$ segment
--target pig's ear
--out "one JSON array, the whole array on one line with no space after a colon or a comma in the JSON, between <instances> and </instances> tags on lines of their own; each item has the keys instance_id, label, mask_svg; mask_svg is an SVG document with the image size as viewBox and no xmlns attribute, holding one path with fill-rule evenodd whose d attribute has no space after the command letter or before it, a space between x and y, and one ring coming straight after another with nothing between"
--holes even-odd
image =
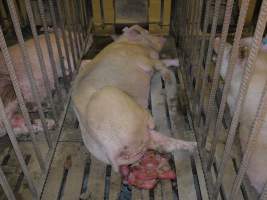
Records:
<instances>
[{"instance_id":1,"label":"pig's ear","mask_svg":"<svg viewBox=\"0 0 267 200\"><path fill-rule=\"evenodd\" d=\"M221 39L220 37L216 37L214 40L213 45L214 50L217 54L219 51Z\"/></svg>"},{"instance_id":2,"label":"pig's ear","mask_svg":"<svg viewBox=\"0 0 267 200\"><path fill-rule=\"evenodd\" d=\"M241 46L239 49L239 57L240 59L244 59L248 57L249 55L249 47L247 46Z\"/></svg>"}]
</instances>

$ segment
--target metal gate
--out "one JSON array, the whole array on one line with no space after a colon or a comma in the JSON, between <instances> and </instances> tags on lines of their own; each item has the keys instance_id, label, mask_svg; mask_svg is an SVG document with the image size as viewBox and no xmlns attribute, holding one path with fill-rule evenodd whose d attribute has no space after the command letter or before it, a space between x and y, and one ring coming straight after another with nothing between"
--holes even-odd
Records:
<instances>
[{"instance_id":1,"label":"metal gate","mask_svg":"<svg viewBox=\"0 0 267 200\"><path fill-rule=\"evenodd\" d=\"M67 95L72 78L76 73L81 61L81 59L91 39L90 34L90 16L87 9L88 0L79 0L57 1L49 0L44 2L40 0L34 2L29 0L19 1L22 6L18 13L17 6L17 2L11 0L7 0L1 10L6 12L6 20L12 21L13 27L17 42L17 46L8 47L3 29L6 24L1 22L0 27L0 44L1 52L0 57L3 63L1 66L1 74L6 68L7 75L3 81L8 81L12 86L10 90L14 90L20 110L25 122L26 129L29 133L32 144L32 148L39 165L38 170L40 174L38 182L34 182L29 172L27 165L17 141L15 133L16 129L12 125L4 105L4 99L0 97L1 136L7 134L12 145L18 161L20 165L33 199L39 199L48 174L49 169L56 146L66 112L66 106L68 105L70 97ZM26 74L28 78L31 94L27 94L23 93L18 76L16 72L14 62L21 57L21 67ZM14 194L0 166L0 182L4 192L8 199L15 199ZM26 36L22 29L21 18L21 12L25 13L26 20L31 30L31 34ZM41 97L42 93L37 86L42 81L47 97L47 106L43 105ZM30 110L25 101L28 95L32 95L33 99L36 104L35 111ZM36 130L33 125L32 116L33 111L39 117L41 130ZM53 130L50 130L47 118L48 113L51 113L51 118L55 124ZM47 69L47 65L51 66L52 74L52 85ZM11 55L11 50L17 48L19 53L18 57ZM43 34L38 34L37 25L43 26ZM40 70L41 76L36 80L35 70ZM48 52L49 64L45 60L44 51ZM33 41L32 49L29 49L27 45L29 41ZM49 29L48 25L52 25L53 29ZM48 13L50 17L49 22L47 18ZM34 15L38 13L39 18ZM25 38L31 38L26 41Z\"/></svg>"},{"instance_id":2,"label":"metal gate","mask_svg":"<svg viewBox=\"0 0 267 200\"><path fill-rule=\"evenodd\" d=\"M173 9L172 30L176 37L178 53L182 67L180 73L183 78L185 85L184 89L188 99L188 116L191 121L191 126L194 130L197 141L210 199L218 199L218 195L222 199L267 199L267 188L263 183L261 191L256 191L250 187L249 180L246 175L248 167L254 151L257 146L257 136L259 136L263 124L266 123L267 97L266 93L267 85L266 78L262 81L264 88L261 92L259 104L254 105L255 112L251 125L248 130L249 134L246 146L242 151L239 156L233 156L234 152L238 150L236 135L239 123L244 123L242 111L252 76L255 71L255 64L262 47L264 32L266 26L267 16L267 0L257 1L242 0L239 4L240 5L236 26L231 26L234 15L233 10L237 1L230 0L224 1L220 0L210 1L195 0L186 1L178 0L173 2ZM251 31L253 35L250 40L245 62L240 77L240 87L238 90L237 96L232 108L229 106L228 99L228 95L233 95L231 81L236 77L235 70L237 67L239 60L241 41L243 36L250 35ZM222 81L220 77L221 68L225 65L225 52L230 39L233 44L229 53L229 58L228 67ZM255 27L251 21L249 29L246 25L246 19L252 20L253 16L250 8L254 9L256 4L259 4L258 8L255 13ZM230 171L225 169L231 167L234 171L231 181L225 180L228 172ZM214 45L218 38L216 37L220 37L220 41L217 45L216 59L214 61ZM223 13L223 22L221 27L217 24L220 17L220 13ZM212 19L210 26L208 21ZM219 140L224 140L221 144ZM228 110L232 109L232 113Z\"/></svg>"}]
</instances>

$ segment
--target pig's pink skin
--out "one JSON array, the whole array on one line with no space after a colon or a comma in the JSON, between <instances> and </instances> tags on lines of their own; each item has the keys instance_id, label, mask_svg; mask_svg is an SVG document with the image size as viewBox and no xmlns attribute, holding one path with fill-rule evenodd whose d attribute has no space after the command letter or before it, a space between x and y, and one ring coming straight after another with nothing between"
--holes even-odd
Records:
<instances>
[{"instance_id":1,"label":"pig's pink skin","mask_svg":"<svg viewBox=\"0 0 267 200\"><path fill-rule=\"evenodd\" d=\"M20 48L18 44L16 44L8 48L16 74L18 81L20 87L25 100L25 102L35 102L32 96L31 87L27 77ZM13 90L11 81L8 74L5 64L3 56L0 51L0 93L2 98L6 98L2 96L3 92L6 94L8 92L10 93L6 95L8 99L5 100L5 109L8 119L12 120L12 116L19 111L18 107L18 103L16 99L15 94ZM45 87L43 77L41 72L40 65L33 38L28 40L24 42L29 56L32 67L33 74L37 88L39 92L39 97L42 102L47 95ZM49 57L48 50L45 40L45 36L40 34L39 39L45 65L51 89L55 89L54 78L52 68ZM50 34L51 43L53 51L53 55L55 60L57 74L62 78L62 71L60 66L60 62L54 34ZM28 132L28 131L24 123L17 123L16 126L15 133ZM67 65L65 51L62 39L60 41L64 58L65 65L66 69L66 73L68 76L69 72ZM33 124L33 128L36 130L43 130L41 124ZM88 44L86 49L87 51L92 42L92 38L89 38ZM49 125L53 122L49 119L46 121ZM70 53L70 61L72 64L72 58ZM5 87L8 83L11 87ZM74 69L72 65L72 70ZM0 127L2 127L1 123ZM21 125L21 127L18 126Z\"/></svg>"},{"instance_id":2,"label":"pig's pink skin","mask_svg":"<svg viewBox=\"0 0 267 200\"><path fill-rule=\"evenodd\" d=\"M246 147L250 132L252 123L254 119L258 105L260 100L261 94L263 90L267 75L267 53L264 49L264 46L259 52L258 56L255 63L255 70L249 85L248 92L244 103L243 110L240 116L239 137L242 149L244 151ZM258 136L256 145L255 150L251 159L248 167L247 174L252 184L258 192L261 192L263 187L266 182L267 178L267 172L266 168L267 164L267 116L265 115L262 128ZM227 100L230 110L231 114L233 114L235 110L235 104L237 100L242 77L242 74L246 64L249 52L245 53L246 57L240 57L234 69L233 76L231 83L230 91ZM226 42L226 46L223 58L221 73L222 78L225 78L226 72L228 67L228 63L232 46L232 45ZM241 38L240 48L245 48L248 52L251 47L252 42L253 38ZM218 52L220 37L215 39L214 49Z\"/></svg>"},{"instance_id":3,"label":"pig's pink skin","mask_svg":"<svg viewBox=\"0 0 267 200\"><path fill-rule=\"evenodd\" d=\"M125 33L112 43L105 48L87 65L80 70L73 84L72 93L73 106L79 121L83 139L85 144L88 149L95 157L104 162L112 165L113 169L118 172L120 165L128 165L134 163L140 159L148 149L154 149L168 152L182 148L187 150L191 150L195 148L195 143L188 143L163 136L157 133L153 130L155 126L152 118L150 114L147 110L150 80L155 70L160 71L164 77L168 77L169 71L164 63L155 58L162 45L162 40L157 37L150 37L147 31L141 29L135 26L125 30Z\"/></svg>"}]
</instances>

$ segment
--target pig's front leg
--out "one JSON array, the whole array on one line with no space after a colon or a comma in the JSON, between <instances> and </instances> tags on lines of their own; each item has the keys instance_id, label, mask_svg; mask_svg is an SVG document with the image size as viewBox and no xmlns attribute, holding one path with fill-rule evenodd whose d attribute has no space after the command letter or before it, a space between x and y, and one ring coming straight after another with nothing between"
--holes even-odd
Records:
<instances>
[{"instance_id":1,"label":"pig's front leg","mask_svg":"<svg viewBox=\"0 0 267 200\"><path fill-rule=\"evenodd\" d=\"M189 152L192 153L195 151L197 145L196 142L191 142L177 139L166 136L154 130L149 130L150 135L151 137L151 141L149 145L149 148L160 152L166 152L166 153L175 151L176 150L184 150Z\"/></svg>"}]
</instances>

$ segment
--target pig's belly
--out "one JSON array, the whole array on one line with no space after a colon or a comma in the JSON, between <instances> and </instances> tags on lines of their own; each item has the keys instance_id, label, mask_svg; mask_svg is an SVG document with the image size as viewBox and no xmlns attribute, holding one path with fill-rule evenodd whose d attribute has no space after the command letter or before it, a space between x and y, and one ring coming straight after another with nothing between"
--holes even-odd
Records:
<instances>
[{"instance_id":1,"label":"pig's belly","mask_svg":"<svg viewBox=\"0 0 267 200\"><path fill-rule=\"evenodd\" d=\"M251 183L255 189L259 192L261 192L267 178L267 172L266 168L267 164L267 156L266 151L267 153L267 117L265 117L264 123L262 128L258 136L255 148L252 156L250 161L250 165L249 165L247 170L247 174ZM248 135L243 135L243 138L241 134L248 134L250 129L251 131L250 126L244 125L241 124L240 129L240 139L243 152L245 150L248 138Z\"/></svg>"},{"instance_id":2,"label":"pig's belly","mask_svg":"<svg viewBox=\"0 0 267 200\"><path fill-rule=\"evenodd\" d=\"M97 67L86 76L86 84L91 86L98 90L106 86L113 86L127 93L131 97L140 105L144 108L147 108L148 104L149 91L150 87L150 83L151 75L146 73L141 69L137 67L115 66L108 67Z\"/></svg>"}]
</instances>

